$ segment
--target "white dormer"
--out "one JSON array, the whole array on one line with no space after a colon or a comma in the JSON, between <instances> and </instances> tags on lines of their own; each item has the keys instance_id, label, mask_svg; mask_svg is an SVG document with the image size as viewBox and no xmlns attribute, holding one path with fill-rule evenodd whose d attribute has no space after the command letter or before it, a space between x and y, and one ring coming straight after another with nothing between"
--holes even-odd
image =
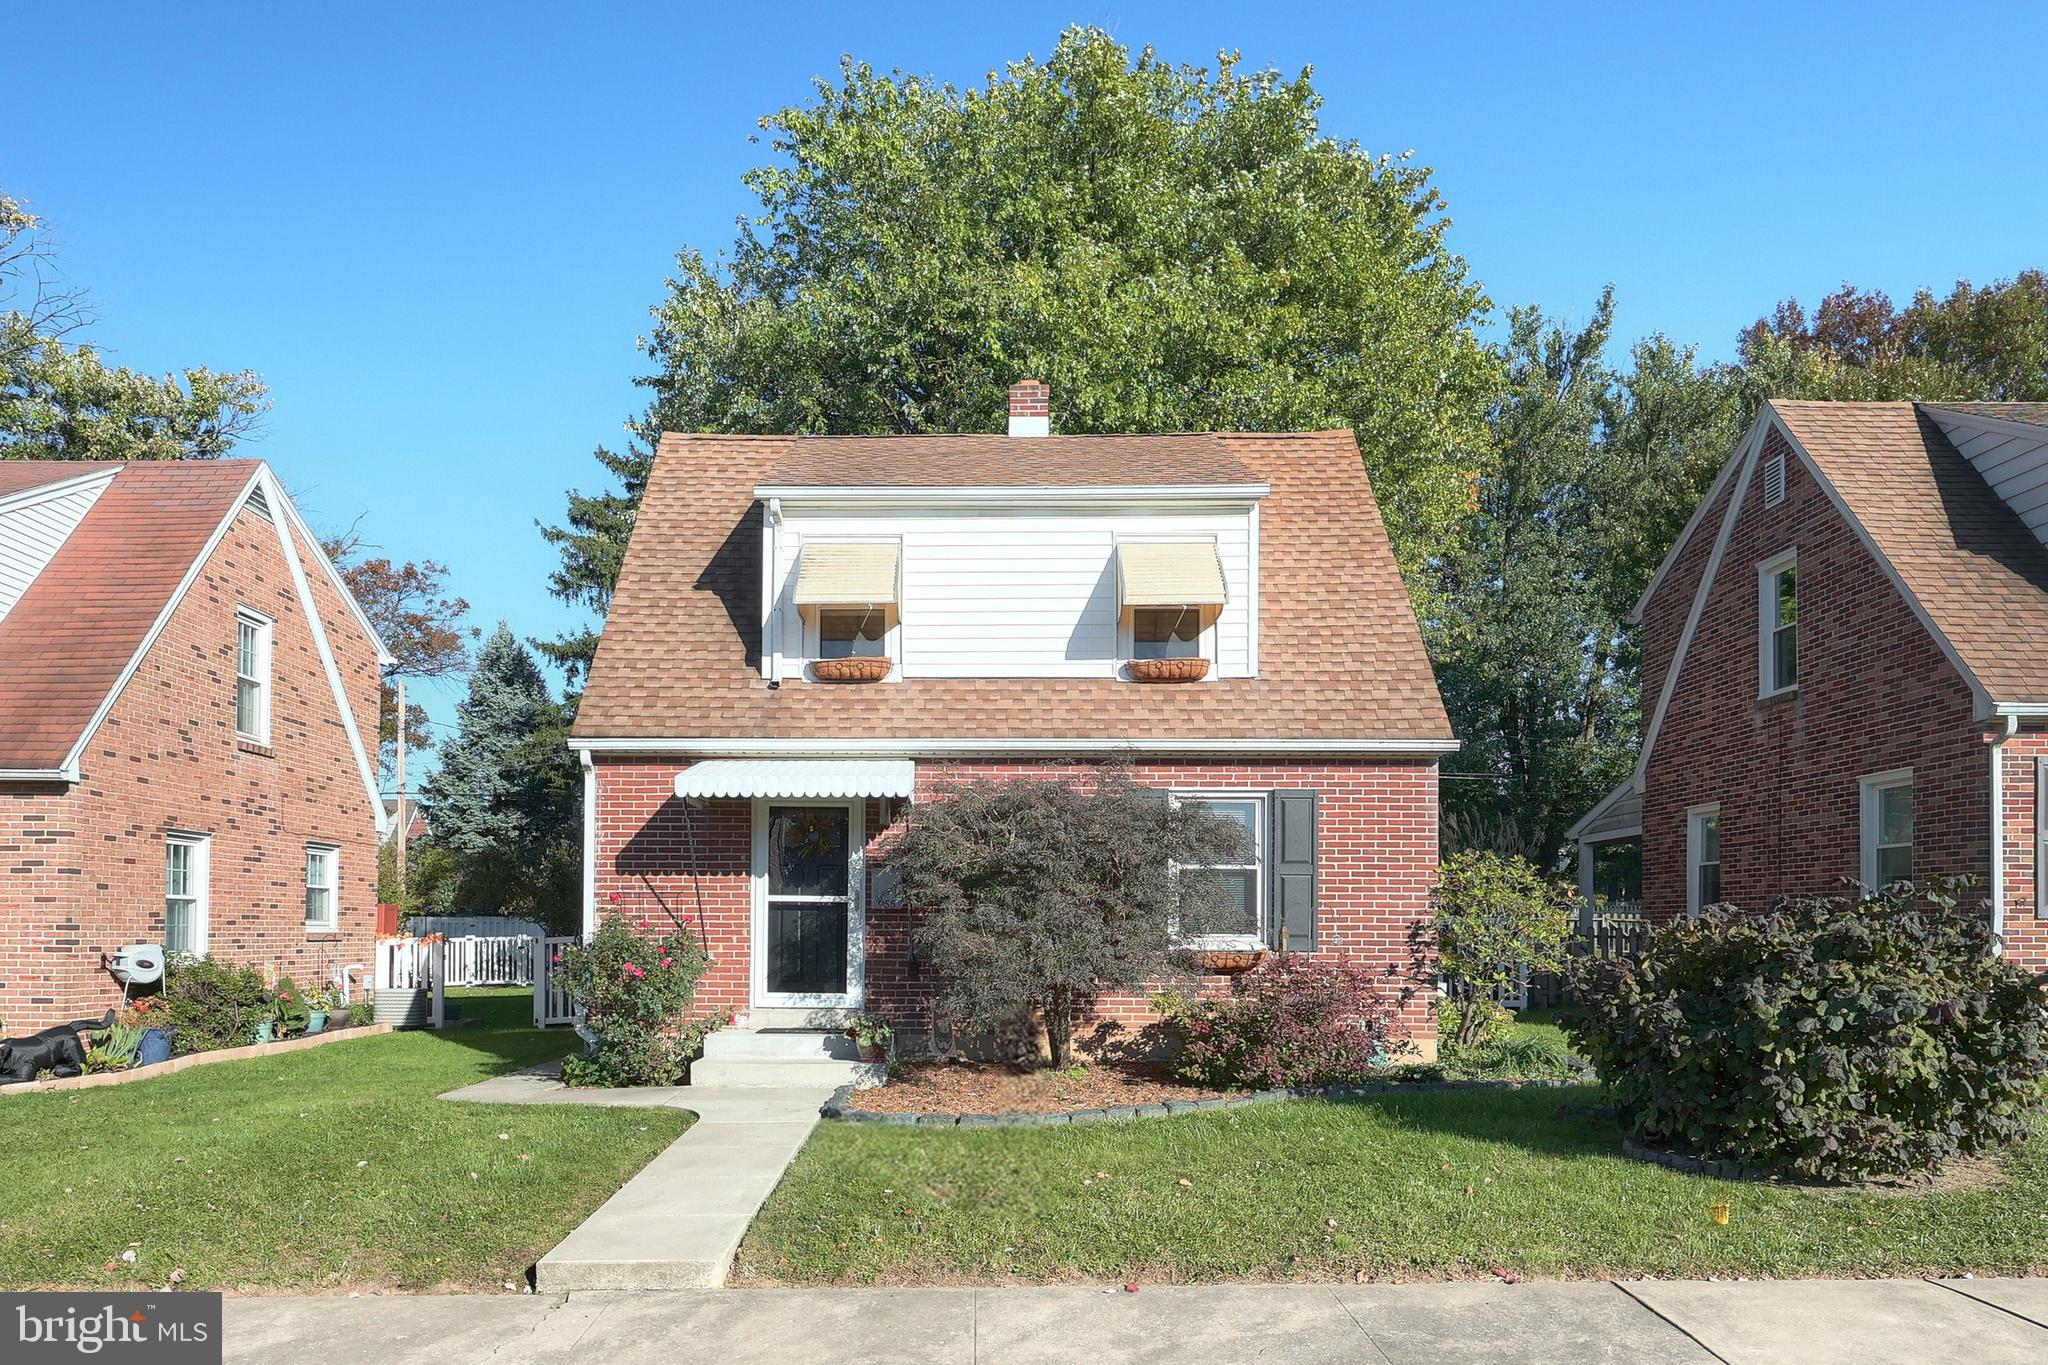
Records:
<instances>
[{"instance_id":1,"label":"white dormer","mask_svg":"<svg viewBox=\"0 0 2048 1365\"><path fill-rule=\"evenodd\" d=\"M1265 487L1205 437L1061 438L1032 432L1006 437L825 438L753 491L763 508L763 672L772 679L808 685L821 682L820 662L849 657L888 658L888 682L919 678L1092 677L1136 684L1136 675L1201 671L1206 682L1257 674L1257 525ZM1159 470L1208 482L1108 482L1125 470L1140 476ZM1206 669L1152 663L1172 659L1205 659ZM951 484L934 481L945 470L972 477ZM831 663L832 674L880 672ZM1030 405L1045 406L1043 392L1025 395Z\"/></svg>"}]
</instances>

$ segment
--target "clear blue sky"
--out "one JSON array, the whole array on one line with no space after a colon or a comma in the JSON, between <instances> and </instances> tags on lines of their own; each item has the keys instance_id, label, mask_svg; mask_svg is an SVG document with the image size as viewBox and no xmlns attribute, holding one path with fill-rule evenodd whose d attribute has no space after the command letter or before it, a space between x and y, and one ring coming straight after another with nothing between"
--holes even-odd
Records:
<instances>
[{"instance_id":1,"label":"clear blue sky","mask_svg":"<svg viewBox=\"0 0 2048 1365\"><path fill-rule=\"evenodd\" d=\"M260 370L275 391L266 436L242 451L272 460L318 526L353 522L394 557L444 559L483 626L507 617L523 636L554 634L574 617L544 591L553 558L532 523L559 518L564 488L598 482L589 453L641 405L635 345L676 248L729 243L759 115L806 96L843 54L970 83L1008 59L1047 52L1064 24L1092 22L1174 59L1205 62L1228 46L1254 65L1315 66L1329 132L1433 165L1455 221L1453 240L1498 304L1531 302L1578 317L1611 280L1624 338L1662 330L1725 357L1739 328L1787 294L1809 301L1846 279L1895 293L2048 265L2048 99L2040 71L2048 14L2034 5L1532 5L962 4L352 3L345 6L22 2L0 27L0 82L9 107L0 183L56 223L67 274L89 287L102 320L90 336L119 362L158 372L191 363ZM424 697L443 722L453 699Z\"/></svg>"}]
</instances>

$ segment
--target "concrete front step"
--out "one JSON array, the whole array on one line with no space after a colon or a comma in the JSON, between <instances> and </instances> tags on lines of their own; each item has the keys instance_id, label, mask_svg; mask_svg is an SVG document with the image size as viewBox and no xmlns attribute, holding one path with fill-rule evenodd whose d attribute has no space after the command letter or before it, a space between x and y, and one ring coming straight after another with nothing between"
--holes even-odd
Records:
<instances>
[{"instance_id":1,"label":"concrete front step","mask_svg":"<svg viewBox=\"0 0 2048 1365\"><path fill-rule=\"evenodd\" d=\"M704 1043L704 1058L711 1061L762 1060L787 1061L858 1061L858 1045L842 1032L807 1030L728 1029L709 1034Z\"/></svg>"},{"instance_id":2,"label":"concrete front step","mask_svg":"<svg viewBox=\"0 0 2048 1365\"><path fill-rule=\"evenodd\" d=\"M843 1007L754 1007L748 1013L747 1028L755 1030L795 1029L829 1031L843 1030L861 1011Z\"/></svg>"},{"instance_id":3,"label":"concrete front step","mask_svg":"<svg viewBox=\"0 0 2048 1365\"><path fill-rule=\"evenodd\" d=\"M690 1082L691 1087L758 1088L810 1087L823 1086L830 1090L849 1083L861 1087L881 1084L886 1079L887 1063L867 1063L826 1059L788 1060L753 1058L715 1060L707 1056L691 1065Z\"/></svg>"}]
</instances>

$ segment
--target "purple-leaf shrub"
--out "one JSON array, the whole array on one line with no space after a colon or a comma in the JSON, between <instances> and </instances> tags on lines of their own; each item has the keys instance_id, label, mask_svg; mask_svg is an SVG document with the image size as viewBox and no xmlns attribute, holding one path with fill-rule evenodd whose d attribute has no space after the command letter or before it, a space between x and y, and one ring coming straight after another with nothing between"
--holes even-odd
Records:
<instances>
[{"instance_id":1,"label":"purple-leaf shrub","mask_svg":"<svg viewBox=\"0 0 2048 1365\"><path fill-rule=\"evenodd\" d=\"M1173 1067L1182 1078L1211 1087L1285 1088L1338 1084L1360 1079L1384 1064L1397 1008L1366 968L1347 963L1323 961L1296 954L1280 954L1237 978L1228 997L1194 1000L1168 993L1158 1003L1178 1034L1181 1047Z\"/></svg>"}]
</instances>

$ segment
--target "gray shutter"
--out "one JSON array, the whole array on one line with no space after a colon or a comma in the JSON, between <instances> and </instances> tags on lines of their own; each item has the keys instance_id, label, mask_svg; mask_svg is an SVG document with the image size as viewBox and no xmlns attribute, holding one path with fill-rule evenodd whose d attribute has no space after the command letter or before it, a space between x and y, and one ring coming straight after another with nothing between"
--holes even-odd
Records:
<instances>
[{"instance_id":1,"label":"gray shutter","mask_svg":"<svg viewBox=\"0 0 2048 1365\"><path fill-rule=\"evenodd\" d=\"M1270 902L1273 913L1275 946L1286 951L1309 952L1316 947L1316 793L1312 791L1274 791L1269 793L1270 831L1268 849Z\"/></svg>"}]
</instances>

